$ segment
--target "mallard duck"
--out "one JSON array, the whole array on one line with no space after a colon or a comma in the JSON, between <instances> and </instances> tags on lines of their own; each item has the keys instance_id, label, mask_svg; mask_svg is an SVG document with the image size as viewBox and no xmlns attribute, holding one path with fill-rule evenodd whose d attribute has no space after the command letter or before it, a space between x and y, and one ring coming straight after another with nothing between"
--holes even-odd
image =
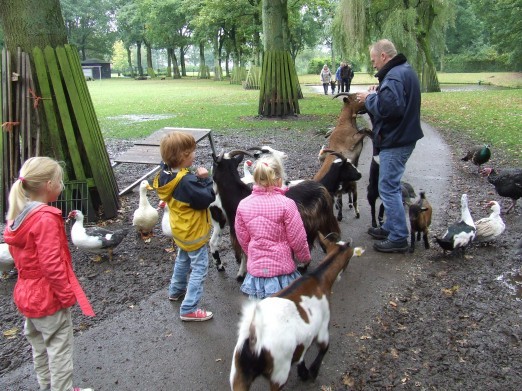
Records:
<instances>
[{"instance_id":1,"label":"mallard duck","mask_svg":"<svg viewBox=\"0 0 522 391\"><path fill-rule=\"evenodd\" d=\"M71 238L74 245L81 249L92 253L99 254L108 253L109 261L112 261L113 249L120 244L127 234L129 229L121 229L112 231L107 229L95 226L84 228L84 214L79 210L73 210L68 215L67 221L74 219L75 221L71 229ZM100 262L102 257L97 257L95 261Z\"/></svg>"},{"instance_id":2,"label":"mallard duck","mask_svg":"<svg viewBox=\"0 0 522 391\"><path fill-rule=\"evenodd\" d=\"M434 237L446 254L446 251L451 251L460 248L464 254L465 249L473 240L476 233L476 228L470 213L468 206L468 199L466 194L463 194L461 198L461 219L457 222L448 227L442 238Z\"/></svg>"},{"instance_id":3,"label":"mallard duck","mask_svg":"<svg viewBox=\"0 0 522 391\"><path fill-rule=\"evenodd\" d=\"M504 232L505 228L505 224L500 216L500 208L499 204L495 201L491 201L486 205L491 208L492 212L489 217L483 218L475 222L476 230L475 241L482 242L489 242L495 239Z\"/></svg>"},{"instance_id":4,"label":"mallard duck","mask_svg":"<svg viewBox=\"0 0 522 391\"><path fill-rule=\"evenodd\" d=\"M505 213L508 214L515 206L518 199L522 197L522 168L506 168L498 172L492 168L484 168L481 172L483 176L487 176L489 182L495 186L495 189L498 195L511 198L512 204Z\"/></svg>"},{"instance_id":5,"label":"mallard duck","mask_svg":"<svg viewBox=\"0 0 522 391\"><path fill-rule=\"evenodd\" d=\"M480 173L480 166L488 162L491 156L491 152L488 144L484 144L486 145L476 147L468 151L466 155L460 160L467 161L471 160L472 163L478 166L478 170Z\"/></svg>"},{"instance_id":6,"label":"mallard duck","mask_svg":"<svg viewBox=\"0 0 522 391\"><path fill-rule=\"evenodd\" d=\"M142 238L145 242L150 242L150 240L153 235L153 229L159 219L159 215L156 208L152 207L147 197L147 190L153 190L147 180L143 180L140 184L139 189L139 207L134 211L133 220L133 225Z\"/></svg>"}]
</instances>

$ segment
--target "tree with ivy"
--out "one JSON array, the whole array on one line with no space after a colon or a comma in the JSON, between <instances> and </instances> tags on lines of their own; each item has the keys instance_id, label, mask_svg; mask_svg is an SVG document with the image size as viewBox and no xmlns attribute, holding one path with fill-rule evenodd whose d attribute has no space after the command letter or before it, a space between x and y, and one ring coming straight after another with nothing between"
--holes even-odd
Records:
<instances>
[{"instance_id":1,"label":"tree with ivy","mask_svg":"<svg viewBox=\"0 0 522 391\"><path fill-rule=\"evenodd\" d=\"M341 0L334 20L333 33L337 40L337 45L340 51L346 56L369 59L368 48L371 43L382 38L387 38L394 42L397 48L406 55L419 74L423 91L432 92L440 91L434 57L444 52L444 34L447 27L453 23L454 17L454 0L405 0L401 1L385 0Z\"/></svg>"}]
</instances>

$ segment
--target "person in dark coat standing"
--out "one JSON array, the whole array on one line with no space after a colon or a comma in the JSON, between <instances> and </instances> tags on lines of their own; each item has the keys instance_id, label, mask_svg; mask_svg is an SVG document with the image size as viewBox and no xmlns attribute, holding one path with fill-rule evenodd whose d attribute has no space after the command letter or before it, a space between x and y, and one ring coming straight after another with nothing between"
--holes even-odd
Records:
<instances>
[{"instance_id":1,"label":"person in dark coat standing","mask_svg":"<svg viewBox=\"0 0 522 391\"><path fill-rule=\"evenodd\" d=\"M348 63L343 63L340 74L341 74L341 92L349 92L351 83L351 79L352 80L354 75L352 70Z\"/></svg>"},{"instance_id":2,"label":"person in dark coat standing","mask_svg":"<svg viewBox=\"0 0 522 391\"><path fill-rule=\"evenodd\" d=\"M379 81L379 85L367 91L356 93L356 99L365 102L365 106L372 120L373 128L373 139L374 147L380 158L380 168L378 185L380 196L386 211L386 220L383 226L379 228L369 228L368 233L375 238L382 240L374 244L374 250L381 252L398 252L405 253L408 249L408 228L402 202L400 182L404 172L406 164L414 149L417 141L423 137L420 121L421 93L419 81L415 72L403 54L397 54L397 50L391 41L384 39L375 43L370 49L370 56L373 67L378 71L375 76Z\"/></svg>"}]
</instances>

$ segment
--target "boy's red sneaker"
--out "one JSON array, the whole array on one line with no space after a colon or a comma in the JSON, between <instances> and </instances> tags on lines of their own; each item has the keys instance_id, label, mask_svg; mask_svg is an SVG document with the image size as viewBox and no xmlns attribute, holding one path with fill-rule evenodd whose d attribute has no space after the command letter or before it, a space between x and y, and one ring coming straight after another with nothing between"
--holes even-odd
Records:
<instances>
[{"instance_id":1,"label":"boy's red sneaker","mask_svg":"<svg viewBox=\"0 0 522 391\"><path fill-rule=\"evenodd\" d=\"M197 309L197 310L191 313L180 315L180 319L183 321L206 321L212 318L213 317L213 313L209 311L206 311L201 309Z\"/></svg>"}]
</instances>

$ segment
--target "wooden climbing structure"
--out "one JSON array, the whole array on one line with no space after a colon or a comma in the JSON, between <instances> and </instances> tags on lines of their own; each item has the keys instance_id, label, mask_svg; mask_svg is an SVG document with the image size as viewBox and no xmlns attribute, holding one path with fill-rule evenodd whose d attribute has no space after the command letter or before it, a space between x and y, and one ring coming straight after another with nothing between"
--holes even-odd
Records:
<instances>
[{"instance_id":1,"label":"wooden climbing structure","mask_svg":"<svg viewBox=\"0 0 522 391\"><path fill-rule=\"evenodd\" d=\"M77 49L69 45L55 48L47 47L45 49L35 48L31 54L19 51L13 60L5 48L2 53L2 113L1 162L2 182L0 207L4 215L8 191L11 184L17 177L21 165L27 158L40 155L40 148L42 137L50 137L54 158L65 162L66 173L64 197L87 200L83 209L90 214L91 219L97 214L109 218L116 216L119 207L118 188L93 105L81 67ZM88 194L77 194L80 188L88 189ZM75 184L70 191L67 186L67 182ZM86 183L85 187L77 187L78 183Z\"/></svg>"}]
</instances>

